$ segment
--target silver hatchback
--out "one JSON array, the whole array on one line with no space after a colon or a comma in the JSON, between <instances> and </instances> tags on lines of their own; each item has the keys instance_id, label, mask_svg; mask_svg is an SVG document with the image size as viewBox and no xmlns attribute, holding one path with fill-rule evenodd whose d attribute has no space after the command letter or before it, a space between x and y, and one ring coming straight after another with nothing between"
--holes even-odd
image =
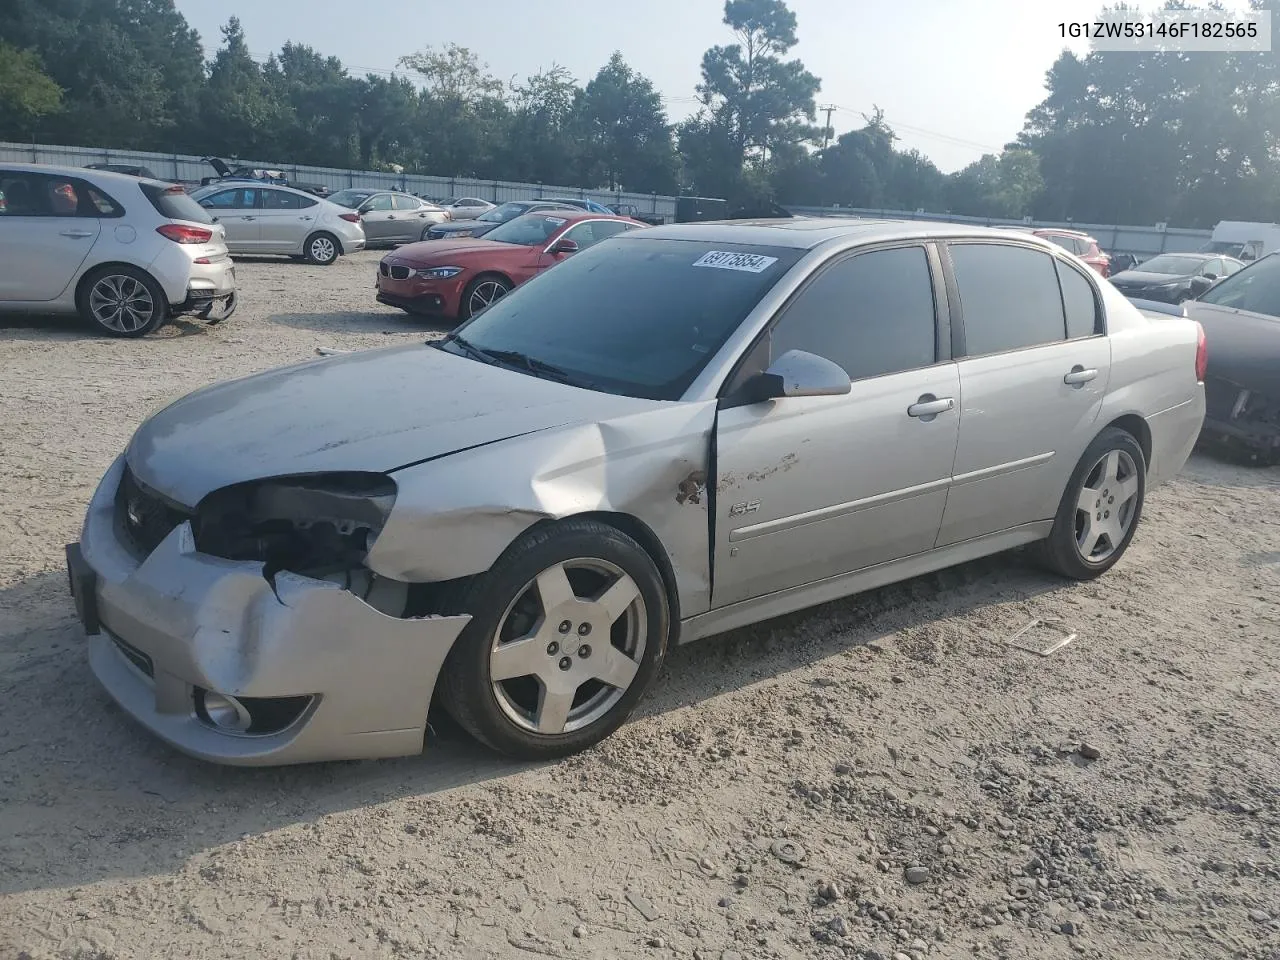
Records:
<instances>
[{"instance_id":1,"label":"silver hatchback","mask_svg":"<svg viewBox=\"0 0 1280 960\"><path fill-rule=\"evenodd\" d=\"M358 213L304 191L276 185L269 186L249 181L238 183L223 181L194 191L192 196L226 230L226 242L232 254L288 255L322 266L330 265L342 255L365 249L366 238Z\"/></svg>"},{"instance_id":2,"label":"silver hatchback","mask_svg":"<svg viewBox=\"0 0 1280 960\"><path fill-rule=\"evenodd\" d=\"M477 740L517 758L554 758L593 745L621 724L658 673L667 647L1024 544L1065 577L1094 579L1120 560L1138 528L1147 491L1182 468L1204 419L1203 332L1189 319L1141 312L1074 256L1036 237L940 224L802 219L631 230L579 252L498 300L439 342L342 355L210 387L176 402L143 424L101 482L67 562L95 673L121 706L159 736L197 757L247 765L416 753L434 695Z\"/></svg>"}]
</instances>

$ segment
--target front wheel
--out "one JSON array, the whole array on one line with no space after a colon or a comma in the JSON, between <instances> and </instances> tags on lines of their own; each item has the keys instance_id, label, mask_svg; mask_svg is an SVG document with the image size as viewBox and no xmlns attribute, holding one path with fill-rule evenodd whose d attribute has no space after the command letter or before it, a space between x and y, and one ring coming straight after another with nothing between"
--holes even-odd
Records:
<instances>
[{"instance_id":1,"label":"front wheel","mask_svg":"<svg viewBox=\"0 0 1280 960\"><path fill-rule=\"evenodd\" d=\"M503 754L526 760L550 759L581 751L602 740L624 722L657 673L665 655L670 625L667 595L653 560L634 540L614 528L596 521L571 519L531 530L513 544L489 572L473 580L456 606L472 617L449 655L439 684L445 705L454 718L478 740Z\"/></svg>"},{"instance_id":2,"label":"front wheel","mask_svg":"<svg viewBox=\"0 0 1280 960\"><path fill-rule=\"evenodd\" d=\"M1054 571L1073 579L1086 580L1098 577L1118 562L1132 540L1142 513L1145 494L1145 459L1141 447L1131 433L1111 426L1102 432L1088 447L1074 471L1060 504L1050 536L1041 545L1042 560Z\"/></svg>"},{"instance_id":3,"label":"front wheel","mask_svg":"<svg viewBox=\"0 0 1280 960\"><path fill-rule=\"evenodd\" d=\"M463 292L460 310L460 320L466 320L498 299L506 295L512 289L512 285L504 277L490 275L477 278Z\"/></svg>"},{"instance_id":4,"label":"front wheel","mask_svg":"<svg viewBox=\"0 0 1280 960\"><path fill-rule=\"evenodd\" d=\"M115 337L136 338L158 329L168 319L169 305L163 290L150 275L141 270L123 265L102 268L88 276L79 299L79 306L82 316L104 333Z\"/></svg>"},{"instance_id":5,"label":"front wheel","mask_svg":"<svg viewBox=\"0 0 1280 960\"><path fill-rule=\"evenodd\" d=\"M339 244L336 238L330 234L321 232L311 235L306 241L304 257L306 261L314 265L328 266L335 262L340 252Z\"/></svg>"}]
</instances>

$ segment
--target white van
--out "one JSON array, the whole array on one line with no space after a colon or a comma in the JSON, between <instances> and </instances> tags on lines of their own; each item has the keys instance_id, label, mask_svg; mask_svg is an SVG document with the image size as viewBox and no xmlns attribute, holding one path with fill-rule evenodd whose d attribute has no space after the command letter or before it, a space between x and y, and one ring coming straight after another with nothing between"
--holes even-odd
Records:
<instances>
[{"instance_id":1,"label":"white van","mask_svg":"<svg viewBox=\"0 0 1280 960\"><path fill-rule=\"evenodd\" d=\"M1253 261L1267 253L1280 249L1280 225L1273 223L1262 223L1238 221L1222 221L1215 226L1210 242L1201 247L1200 252L1226 255L1245 262Z\"/></svg>"}]
</instances>

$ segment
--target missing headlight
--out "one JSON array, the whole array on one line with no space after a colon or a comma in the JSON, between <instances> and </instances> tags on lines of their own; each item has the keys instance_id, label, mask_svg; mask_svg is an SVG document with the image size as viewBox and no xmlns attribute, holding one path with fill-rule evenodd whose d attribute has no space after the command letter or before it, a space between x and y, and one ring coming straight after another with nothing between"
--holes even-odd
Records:
<instances>
[{"instance_id":1,"label":"missing headlight","mask_svg":"<svg viewBox=\"0 0 1280 960\"><path fill-rule=\"evenodd\" d=\"M343 473L274 478L235 485L213 492L198 506L193 524L196 546L202 552L228 559L263 562L268 579L281 569L316 577L359 567L390 513L397 492L393 480L381 474Z\"/></svg>"}]
</instances>

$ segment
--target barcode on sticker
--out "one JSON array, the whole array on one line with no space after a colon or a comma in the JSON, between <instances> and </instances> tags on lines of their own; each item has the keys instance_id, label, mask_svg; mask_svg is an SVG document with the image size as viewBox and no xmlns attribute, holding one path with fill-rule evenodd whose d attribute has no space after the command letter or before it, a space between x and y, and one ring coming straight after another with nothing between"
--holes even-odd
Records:
<instances>
[{"instance_id":1,"label":"barcode on sticker","mask_svg":"<svg viewBox=\"0 0 1280 960\"><path fill-rule=\"evenodd\" d=\"M758 273L762 272L777 261L777 257L721 251L709 251L693 263L694 267L707 267L745 272Z\"/></svg>"},{"instance_id":2,"label":"barcode on sticker","mask_svg":"<svg viewBox=\"0 0 1280 960\"><path fill-rule=\"evenodd\" d=\"M560 226L568 221L565 219L556 218L550 217L546 217L545 221L556 226Z\"/></svg>"}]
</instances>

